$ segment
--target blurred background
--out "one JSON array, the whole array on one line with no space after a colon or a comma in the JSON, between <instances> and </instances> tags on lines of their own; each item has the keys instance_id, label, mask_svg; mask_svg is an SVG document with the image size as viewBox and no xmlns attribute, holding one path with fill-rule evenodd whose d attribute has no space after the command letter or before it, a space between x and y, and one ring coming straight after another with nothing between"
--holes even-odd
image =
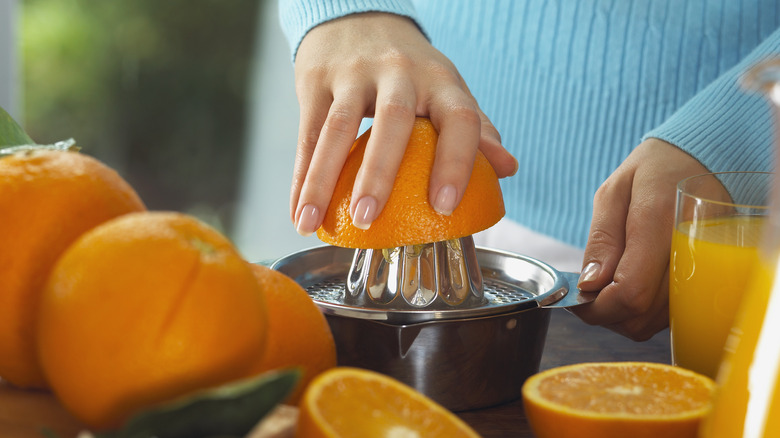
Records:
<instances>
[{"instance_id":1,"label":"blurred background","mask_svg":"<svg viewBox=\"0 0 780 438\"><path fill-rule=\"evenodd\" d=\"M49 143L73 137L83 152L98 158L118 171L138 192L150 209L180 211L194 215L228 235L250 261L268 260L320 243L315 237L298 237L289 219L288 196L297 135L298 109L294 93L293 72L288 45L278 25L276 0L137 0L125 2L98 0L0 0L0 105L15 117L37 143Z\"/></svg>"}]
</instances>

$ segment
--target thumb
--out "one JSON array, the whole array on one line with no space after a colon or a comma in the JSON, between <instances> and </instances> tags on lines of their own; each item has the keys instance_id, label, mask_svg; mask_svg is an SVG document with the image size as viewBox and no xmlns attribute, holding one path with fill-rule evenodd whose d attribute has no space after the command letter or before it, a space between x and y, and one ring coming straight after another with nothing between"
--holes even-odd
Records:
<instances>
[{"instance_id":1,"label":"thumb","mask_svg":"<svg viewBox=\"0 0 780 438\"><path fill-rule=\"evenodd\" d=\"M595 194L593 204L593 215L587 243L584 253L582 269L577 286L584 291L598 291L612 282L615 271L625 248L626 225L631 195L631 179L614 174L605 181Z\"/></svg>"}]
</instances>

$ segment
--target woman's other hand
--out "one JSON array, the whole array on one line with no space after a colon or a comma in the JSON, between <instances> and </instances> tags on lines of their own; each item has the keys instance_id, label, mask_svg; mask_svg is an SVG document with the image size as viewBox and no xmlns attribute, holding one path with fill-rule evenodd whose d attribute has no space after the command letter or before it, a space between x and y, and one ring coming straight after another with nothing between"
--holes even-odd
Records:
<instances>
[{"instance_id":1,"label":"woman's other hand","mask_svg":"<svg viewBox=\"0 0 780 438\"><path fill-rule=\"evenodd\" d=\"M595 194L593 206L594 211L579 284L580 289L587 291L601 291L595 301L572 310L585 322L604 326L635 340L646 340L669 325L668 311L669 258L674 220L677 183L686 177L709 172L702 164L682 150L664 141L651 138L640 144L602 185Z\"/></svg>"}]
</instances>

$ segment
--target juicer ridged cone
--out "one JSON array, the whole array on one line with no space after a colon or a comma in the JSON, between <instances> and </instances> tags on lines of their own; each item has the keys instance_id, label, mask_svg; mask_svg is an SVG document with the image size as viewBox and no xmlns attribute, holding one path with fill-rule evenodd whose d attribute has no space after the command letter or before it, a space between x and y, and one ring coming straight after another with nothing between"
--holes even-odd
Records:
<instances>
[{"instance_id":1,"label":"juicer ridged cone","mask_svg":"<svg viewBox=\"0 0 780 438\"><path fill-rule=\"evenodd\" d=\"M392 310L441 310L464 309L482 306L486 301L483 291L482 276L477 260L475 246L471 235L457 239L381 250L369 249L356 249L346 281L344 304L362 307Z\"/></svg>"}]
</instances>

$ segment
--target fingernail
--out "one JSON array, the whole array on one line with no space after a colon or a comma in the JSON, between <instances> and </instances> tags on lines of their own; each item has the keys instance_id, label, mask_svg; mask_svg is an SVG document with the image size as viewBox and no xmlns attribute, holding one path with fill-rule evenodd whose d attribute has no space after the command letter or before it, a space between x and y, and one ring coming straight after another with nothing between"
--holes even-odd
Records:
<instances>
[{"instance_id":1,"label":"fingernail","mask_svg":"<svg viewBox=\"0 0 780 438\"><path fill-rule=\"evenodd\" d=\"M296 231L303 236L310 236L315 232L319 225L319 212L317 207L310 204L308 204L303 207L299 216Z\"/></svg>"},{"instance_id":2,"label":"fingernail","mask_svg":"<svg viewBox=\"0 0 780 438\"><path fill-rule=\"evenodd\" d=\"M440 188L435 199L433 206L434 210L440 214L449 216L455 208L457 191L454 186L449 184Z\"/></svg>"},{"instance_id":3,"label":"fingernail","mask_svg":"<svg viewBox=\"0 0 780 438\"><path fill-rule=\"evenodd\" d=\"M580 276L578 280L578 288L581 284L592 281L596 279L599 273L601 267L598 262L589 262L582 271Z\"/></svg>"},{"instance_id":4,"label":"fingernail","mask_svg":"<svg viewBox=\"0 0 780 438\"><path fill-rule=\"evenodd\" d=\"M352 219L354 226L360 229L367 230L376 218L377 206L377 200L371 196L365 196L360 198L356 205Z\"/></svg>"}]
</instances>

